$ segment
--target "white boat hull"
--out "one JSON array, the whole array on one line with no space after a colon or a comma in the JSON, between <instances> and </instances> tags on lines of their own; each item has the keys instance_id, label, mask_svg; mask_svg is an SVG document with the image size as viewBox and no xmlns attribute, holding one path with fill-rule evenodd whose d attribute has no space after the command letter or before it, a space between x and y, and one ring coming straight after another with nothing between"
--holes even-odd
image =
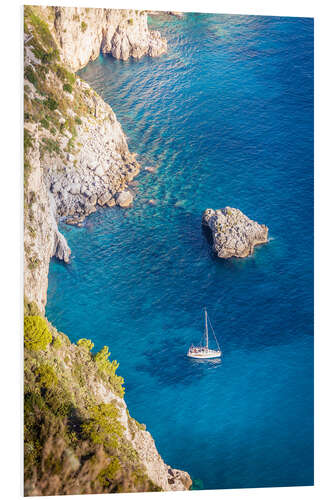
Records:
<instances>
[{"instance_id":1,"label":"white boat hull","mask_svg":"<svg viewBox=\"0 0 333 500\"><path fill-rule=\"evenodd\" d=\"M200 344L196 346L192 344L188 350L187 355L188 357L198 359L204 359L221 358L222 352L216 337L212 326L209 319L210 324L216 343L217 349L213 349L209 348L209 343L208 322L207 324L208 315L205 307L205 333L204 331L205 339L205 345Z\"/></svg>"},{"instance_id":2,"label":"white boat hull","mask_svg":"<svg viewBox=\"0 0 333 500\"><path fill-rule=\"evenodd\" d=\"M221 357L222 354L221 351L218 351L210 350L206 352L198 352L188 351L187 356L192 358L199 359L208 359L217 358Z\"/></svg>"}]
</instances>

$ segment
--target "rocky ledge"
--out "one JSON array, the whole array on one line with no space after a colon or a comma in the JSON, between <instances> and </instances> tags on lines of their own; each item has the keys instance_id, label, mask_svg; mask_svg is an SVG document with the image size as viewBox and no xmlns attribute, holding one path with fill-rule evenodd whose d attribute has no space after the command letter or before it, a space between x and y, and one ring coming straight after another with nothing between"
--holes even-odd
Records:
<instances>
[{"instance_id":1,"label":"rocky ledge","mask_svg":"<svg viewBox=\"0 0 333 500\"><path fill-rule=\"evenodd\" d=\"M265 244L268 240L268 227L250 219L237 208L226 207L222 209L214 210L209 208L205 210L202 221L204 225L208 226L211 231L213 239L213 247L219 258L227 258L234 257L243 258L252 254L256 245Z\"/></svg>"}]
</instances>

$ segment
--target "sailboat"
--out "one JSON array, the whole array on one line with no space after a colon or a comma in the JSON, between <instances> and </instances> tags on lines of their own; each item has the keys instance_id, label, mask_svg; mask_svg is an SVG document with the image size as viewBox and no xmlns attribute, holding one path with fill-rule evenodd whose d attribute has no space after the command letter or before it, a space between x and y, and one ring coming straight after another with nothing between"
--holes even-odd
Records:
<instances>
[{"instance_id":1,"label":"sailboat","mask_svg":"<svg viewBox=\"0 0 333 500\"><path fill-rule=\"evenodd\" d=\"M217 358L221 357L222 353L216 337L214 330L208 317L206 307L204 311L205 317L205 330L204 334L205 340L205 344L203 347L202 345L198 346L191 345L187 353L187 356L193 358L202 359ZM217 349L209 349L209 341L208 324L208 320L217 345Z\"/></svg>"}]
</instances>

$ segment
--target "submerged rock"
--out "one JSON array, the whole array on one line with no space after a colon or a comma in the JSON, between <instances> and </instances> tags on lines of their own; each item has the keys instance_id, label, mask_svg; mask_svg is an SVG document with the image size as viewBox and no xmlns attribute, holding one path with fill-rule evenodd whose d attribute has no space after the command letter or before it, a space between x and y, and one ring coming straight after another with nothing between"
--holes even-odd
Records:
<instances>
[{"instance_id":1,"label":"submerged rock","mask_svg":"<svg viewBox=\"0 0 333 500\"><path fill-rule=\"evenodd\" d=\"M133 200L133 195L128 191L123 191L118 194L116 202L120 207L125 208L129 207L132 204Z\"/></svg>"},{"instance_id":2,"label":"submerged rock","mask_svg":"<svg viewBox=\"0 0 333 500\"><path fill-rule=\"evenodd\" d=\"M250 219L237 208L226 207L218 210L206 209L203 215L203 224L208 226L212 232L213 242L213 247L219 258L224 258L237 257L242 258L252 254L255 246L268 242L268 227L258 223Z\"/></svg>"},{"instance_id":3,"label":"submerged rock","mask_svg":"<svg viewBox=\"0 0 333 500\"><path fill-rule=\"evenodd\" d=\"M85 216L84 215L82 216L78 216L66 219L66 224L71 225L79 225L85 220Z\"/></svg>"},{"instance_id":4,"label":"submerged rock","mask_svg":"<svg viewBox=\"0 0 333 500\"><path fill-rule=\"evenodd\" d=\"M146 168L145 166L145 170L151 173L155 173L158 167L157 166L153 167L151 167L147 166Z\"/></svg>"}]
</instances>

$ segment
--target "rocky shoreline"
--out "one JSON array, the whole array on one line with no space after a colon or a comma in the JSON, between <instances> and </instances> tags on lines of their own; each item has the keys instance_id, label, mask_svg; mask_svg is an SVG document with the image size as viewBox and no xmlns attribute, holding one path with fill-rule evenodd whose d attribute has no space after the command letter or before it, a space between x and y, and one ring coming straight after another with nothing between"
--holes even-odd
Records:
<instances>
[{"instance_id":1,"label":"rocky shoreline","mask_svg":"<svg viewBox=\"0 0 333 500\"><path fill-rule=\"evenodd\" d=\"M268 227L258 223L250 219L237 208L226 207L218 210L206 209L203 215L202 223L210 229L213 239L213 250L217 253L218 257L226 259L233 257L243 258L252 254L254 250L255 246L263 244L268 241Z\"/></svg>"},{"instance_id":2,"label":"rocky shoreline","mask_svg":"<svg viewBox=\"0 0 333 500\"><path fill-rule=\"evenodd\" d=\"M140 170L140 166L128 148L125 135L111 107L85 82L73 73L103 52L121 59L145 55L156 56L166 51L168 45L159 33L148 31L147 13L143 11L104 9L87 9L25 6L24 13L24 250L24 292L26 308L25 314L33 321L42 321L47 297L49 262L53 255L65 262L69 262L71 251L64 236L58 230L58 219L65 218L68 224L82 224L86 216L96 211L96 206L111 206L128 207L134 202L128 185ZM77 371L82 364L82 352L62 334L49 325L52 335L52 343L38 354L25 349L26 382L30 377L32 393L40 383L39 366L46 366L48 376L61 380L66 390L75 390L76 405L75 411L87 413L86 400L80 396L86 393L94 406L116 404L125 436L132 446L123 441L124 453L132 453L123 465L131 469L134 454L136 467L144 467L138 491L190 489L192 482L188 473L174 469L164 463L157 450L153 439L148 432L133 424L125 403L105 381L105 374L96 371L95 359L92 355L87 360L89 369L84 377L77 378ZM111 492L112 482L104 475L111 465L102 448L93 448L95 462L90 463L85 452L80 456L73 446L59 437L61 429L66 429L66 417L52 437L38 453L47 454L56 447L58 451L49 460L55 460L71 474L72 481L67 481L59 474L51 475L46 463L42 461L42 467L30 468L32 477L26 478L26 495ZM129 480L119 478L121 491L137 491L134 479ZM31 407L32 429L38 427L36 409ZM34 443L33 439L25 449L28 457ZM83 452L88 444L83 441ZM80 471L82 484L77 479Z\"/></svg>"},{"instance_id":3,"label":"rocky shoreline","mask_svg":"<svg viewBox=\"0 0 333 500\"><path fill-rule=\"evenodd\" d=\"M133 195L127 186L141 169L133 154L129 151L125 135L112 109L89 85L74 73L103 52L120 59L145 55L156 56L163 54L167 49L167 43L158 32L151 32L148 28L146 11L128 10L51 7L25 7L24 59L25 119L25 227L24 235L25 247L25 293L28 300L36 303L40 310L44 310L46 302L48 266L52 255L68 263L71 253L65 238L58 230L57 221L61 216L69 224L83 225L85 217L96 211L97 206L119 206L125 209L133 203Z\"/></svg>"}]
</instances>

